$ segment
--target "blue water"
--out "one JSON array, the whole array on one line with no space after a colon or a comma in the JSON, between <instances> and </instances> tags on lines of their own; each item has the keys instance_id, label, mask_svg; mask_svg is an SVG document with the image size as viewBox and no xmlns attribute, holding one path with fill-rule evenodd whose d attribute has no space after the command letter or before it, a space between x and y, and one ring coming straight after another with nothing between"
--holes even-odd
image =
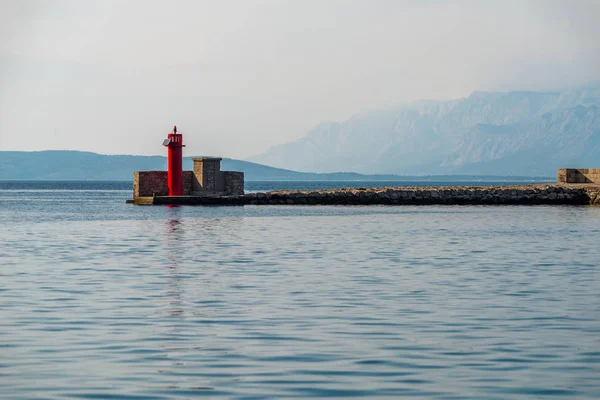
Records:
<instances>
[{"instance_id":1,"label":"blue water","mask_svg":"<svg viewBox=\"0 0 600 400\"><path fill-rule=\"evenodd\" d=\"M354 206L143 207L124 204L131 195L131 183L1 182L0 187L0 399L79 399L300 398L543 399L596 399L600 391L600 207L545 206Z\"/></svg>"}]
</instances>

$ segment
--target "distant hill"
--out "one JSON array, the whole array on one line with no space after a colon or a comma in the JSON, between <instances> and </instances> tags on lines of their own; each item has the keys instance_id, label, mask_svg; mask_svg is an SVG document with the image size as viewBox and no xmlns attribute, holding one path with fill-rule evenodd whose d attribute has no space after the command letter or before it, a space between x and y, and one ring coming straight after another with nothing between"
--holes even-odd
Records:
<instances>
[{"instance_id":1,"label":"distant hill","mask_svg":"<svg viewBox=\"0 0 600 400\"><path fill-rule=\"evenodd\" d=\"M167 170L167 158L160 156L104 155L90 152L70 151L44 151L32 152L10 151L0 151L0 180L115 180L128 181L132 180L133 172L143 170ZM306 173L271 167L251 162L224 158L222 162L222 170L241 171L245 173L245 179L249 181L352 181L365 180L388 181L421 181L425 180L438 181L471 181L484 179L479 176L406 176L385 174L379 175L365 175L357 173L336 172L332 173ZM494 176L485 176L485 180L516 180L533 178ZM193 163L190 157L185 157L184 162L184 169L191 170Z\"/></svg>"},{"instance_id":2,"label":"distant hill","mask_svg":"<svg viewBox=\"0 0 600 400\"><path fill-rule=\"evenodd\" d=\"M394 108L371 111L359 114L346 121L321 123L303 137L295 141L275 146L262 154L248 159L262 164L308 172L352 171L373 174L410 174L531 175L553 176L560 167L600 167L600 82L558 92L534 92L520 91L503 93L475 92L466 98L447 101L422 101Z\"/></svg>"}]
</instances>

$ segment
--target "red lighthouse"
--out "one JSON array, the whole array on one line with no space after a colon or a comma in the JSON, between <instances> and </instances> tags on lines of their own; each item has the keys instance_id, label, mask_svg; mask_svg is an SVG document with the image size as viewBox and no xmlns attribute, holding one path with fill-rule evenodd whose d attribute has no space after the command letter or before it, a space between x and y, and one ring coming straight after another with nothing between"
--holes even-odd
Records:
<instances>
[{"instance_id":1,"label":"red lighthouse","mask_svg":"<svg viewBox=\"0 0 600 400\"><path fill-rule=\"evenodd\" d=\"M175 125L172 133L169 133L167 139L164 140L163 145L168 148L168 182L169 196L181 196L183 191L183 177L182 154L182 148L185 147L182 142L182 135L177 133L177 128Z\"/></svg>"}]
</instances>

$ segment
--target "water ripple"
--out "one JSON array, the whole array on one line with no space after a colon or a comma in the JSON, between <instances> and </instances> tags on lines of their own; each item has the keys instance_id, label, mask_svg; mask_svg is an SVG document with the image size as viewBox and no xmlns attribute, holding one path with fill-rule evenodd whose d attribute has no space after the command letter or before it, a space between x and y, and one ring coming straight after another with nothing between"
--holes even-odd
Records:
<instances>
[{"instance_id":1,"label":"water ripple","mask_svg":"<svg viewBox=\"0 0 600 400\"><path fill-rule=\"evenodd\" d=\"M332 207L154 208L132 207L121 209L114 219L71 220L60 217L22 224L0 223L0 334L0 396L13 399L179 399L195 397L252 399L353 397L447 399L596 398L600 390L600 247L597 243L600 209L577 207L468 207Z\"/></svg>"}]
</instances>

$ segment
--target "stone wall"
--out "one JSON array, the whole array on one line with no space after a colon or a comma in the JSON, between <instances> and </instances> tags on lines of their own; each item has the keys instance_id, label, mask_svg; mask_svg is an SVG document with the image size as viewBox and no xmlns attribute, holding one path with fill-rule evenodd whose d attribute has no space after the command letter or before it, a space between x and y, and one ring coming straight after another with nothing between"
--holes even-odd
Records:
<instances>
[{"instance_id":1,"label":"stone wall","mask_svg":"<svg viewBox=\"0 0 600 400\"><path fill-rule=\"evenodd\" d=\"M192 185L192 194L197 196L208 195L240 195L244 194L244 176L242 172L224 171L220 171L221 158L205 157L200 158L193 158L194 164L194 171L195 179Z\"/></svg>"},{"instance_id":2,"label":"stone wall","mask_svg":"<svg viewBox=\"0 0 600 400\"><path fill-rule=\"evenodd\" d=\"M203 165L194 159L193 170L193 172L192 170L194 176L192 184L192 192L198 192L202 190L203 190Z\"/></svg>"},{"instance_id":3,"label":"stone wall","mask_svg":"<svg viewBox=\"0 0 600 400\"><path fill-rule=\"evenodd\" d=\"M166 171L140 171L134 172L133 195L134 199L139 197L158 196L168 196L169 191L168 186L168 176ZM194 179L194 175L193 171L183 171L182 181L183 191L183 195L190 195L192 192L192 188Z\"/></svg>"},{"instance_id":4,"label":"stone wall","mask_svg":"<svg viewBox=\"0 0 600 400\"><path fill-rule=\"evenodd\" d=\"M191 195L193 191L193 185L195 180L195 176L193 171L183 171L183 179L182 177L183 185L183 195Z\"/></svg>"},{"instance_id":5,"label":"stone wall","mask_svg":"<svg viewBox=\"0 0 600 400\"><path fill-rule=\"evenodd\" d=\"M558 183L593 183L600 184L600 167L595 169L558 169Z\"/></svg>"},{"instance_id":6,"label":"stone wall","mask_svg":"<svg viewBox=\"0 0 600 400\"><path fill-rule=\"evenodd\" d=\"M167 171L138 171L140 172L134 172L133 199L140 197L157 195L156 196L168 196Z\"/></svg>"},{"instance_id":7,"label":"stone wall","mask_svg":"<svg viewBox=\"0 0 600 400\"><path fill-rule=\"evenodd\" d=\"M224 192L228 195L239 196L244 194L244 172L224 171L222 173L224 177Z\"/></svg>"},{"instance_id":8,"label":"stone wall","mask_svg":"<svg viewBox=\"0 0 600 400\"><path fill-rule=\"evenodd\" d=\"M224 178L223 174L220 170L220 166L221 158L214 158L204 157L202 158L193 158L194 166L193 172L195 175L195 181L193 184L193 192L202 192L209 193L224 192Z\"/></svg>"}]
</instances>

